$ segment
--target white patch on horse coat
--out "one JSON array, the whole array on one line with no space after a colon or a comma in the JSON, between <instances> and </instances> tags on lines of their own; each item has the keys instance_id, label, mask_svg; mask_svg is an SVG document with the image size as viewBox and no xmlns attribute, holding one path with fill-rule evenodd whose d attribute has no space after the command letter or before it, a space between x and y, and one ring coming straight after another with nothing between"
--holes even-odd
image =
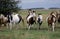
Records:
<instances>
[{"instance_id":1,"label":"white patch on horse coat","mask_svg":"<svg viewBox=\"0 0 60 39\"><path fill-rule=\"evenodd\" d=\"M28 22L31 17L35 17L37 15L34 13L29 13L31 14L27 17L27 20Z\"/></svg>"},{"instance_id":2,"label":"white patch on horse coat","mask_svg":"<svg viewBox=\"0 0 60 39\"><path fill-rule=\"evenodd\" d=\"M41 22L42 20L43 22L43 17L44 16L40 15L37 17L37 21L39 17Z\"/></svg>"},{"instance_id":3,"label":"white patch on horse coat","mask_svg":"<svg viewBox=\"0 0 60 39\"><path fill-rule=\"evenodd\" d=\"M36 15L34 12L33 14L34 18Z\"/></svg>"},{"instance_id":4,"label":"white patch on horse coat","mask_svg":"<svg viewBox=\"0 0 60 39\"><path fill-rule=\"evenodd\" d=\"M12 14L12 20L9 25L10 25L10 30L15 26L16 26L20 19L18 16L18 14ZM13 26L12 27L12 25L13 25Z\"/></svg>"},{"instance_id":5,"label":"white patch on horse coat","mask_svg":"<svg viewBox=\"0 0 60 39\"><path fill-rule=\"evenodd\" d=\"M52 15L56 16L55 17L57 16L53 13Z\"/></svg>"},{"instance_id":6,"label":"white patch on horse coat","mask_svg":"<svg viewBox=\"0 0 60 39\"><path fill-rule=\"evenodd\" d=\"M53 18L54 22L55 22L55 20L57 19Z\"/></svg>"},{"instance_id":7,"label":"white patch on horse coat","mask_svg":"<svg viewBox=\"0 0 60 39\"><path fill-rule=\"evenodd\" d=\"M18 14L16 14L11 17L13 18L12 22L18 23L19 21L19 19Z\"/></svg>"},{"instance_id":8,"label":"white patch on horse coat","mask_svg":"<svg viewBox=\"0 0 60 39\"><path fill-rule=\"evenodd\" d=\"M54 32L54 25L56 24L52 23L52 26Z\"/></svg>"},{"instance_id":9,"label":"white patch on horse coat","mask_svg":"<svg viewBox=\"0 0 60 39\"><path fill-rule=\"evenodd\" d=\"M54 31L55 23L54 23L56 19L54 18L53 17L54 22L52 24L53 31Z\"/></svg>"},{"instance_id":10,"label":"white patch on horse coat","mask_svg":"<svg viewBox=\"0 0 60 39\"><path fill-rule=\"evenodd\" d=\"M48 20L51 20L51 16L49 15L46 19L47 22L48 18L50 19Z\"/></svg>"},{"instance_id":11,"label":"white patch on horse coat","mask_svg":"<svg viewBox=\"0 0 60 39\"><path fill-rule=\"evenodd\" d=\"M6 17L4 17L4 21L7 21L9 19Z\"/></svg>"},{"instance_id":12,"label":"white patch on horse coat","mask_svg":"<svg viewBox=\"0 0 60 39\"><path fill-rule=\"evenodd\" d=\"M34 16L33 15L29 15L27 18L27 20L28 22L30 18Z\"/></svg>"}]
</instances>

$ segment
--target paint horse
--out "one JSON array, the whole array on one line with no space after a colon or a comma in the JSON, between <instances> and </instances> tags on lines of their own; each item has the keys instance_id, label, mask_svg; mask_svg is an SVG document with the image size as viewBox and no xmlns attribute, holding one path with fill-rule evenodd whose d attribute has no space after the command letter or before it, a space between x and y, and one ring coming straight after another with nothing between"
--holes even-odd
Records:
<instances>
[{"instance_id":1,"label":"paint horse","mask_svg":"<svg viewBox=\"0 0 60 39\"><path fill-rule=\"evenodd\" d=\"M34 17L34 16L29 14L26 18L27 19L28 29L29 30L32 26L35 22L36 24L36 17Z\"/></svg>"},{"instance_id":2,"label":"paint horse","mask_svg":"<svg viewBox=\"0 0 60 39\"><path fill-rule=\"evenodd\" d=\"M54 29L56 21L56 17L54 13L53 12L49 15L51 16L48 16L47 23L48 21L48 25L54 32Z\"/></svg>"},{"instance_id":3,"label":"paint horse","mask_svg":"<svg viewBox=\"0 0 60 39\"><path fill-rule=\"evenodd\" d=\"M38 14L37 21L37 23L39 24L39 28L40 30L40 26L42 25L43 20L43 16L40 14Z\"/></svg>"},{"instance_id":4,"label":"paint horse","mask_svg":"<svg viewBox=\"0 0 60 39\"><path fill-rule=\"evenodd\" d=\"M10 22L9 21L10 29L10 31L13 27L14 26L18 24L22 21L24 25L24 21L22 17L18 14L14 14L10 15L12 16L12 21L9 15L8 17Z\"/></svg>"}]
</instances>

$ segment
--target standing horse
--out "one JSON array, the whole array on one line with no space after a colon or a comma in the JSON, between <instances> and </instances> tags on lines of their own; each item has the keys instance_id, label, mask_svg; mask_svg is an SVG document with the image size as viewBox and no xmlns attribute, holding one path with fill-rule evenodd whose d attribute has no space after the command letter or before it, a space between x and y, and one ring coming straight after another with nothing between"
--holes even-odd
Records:
<instances>
[{"instance_id":1,"label":"standing horse","mask_svg":"<svg viewBox=\"0 0 60 39\"><path fill-rule=\"evenodd\" d=\"M13 26L12 26L14 23L14 26L19 23L21 22L21 19L24 24L24 21L22 17L18 14L12 14L12 19L13 20L9 19L10 21L9 25L10 23L10 30L11 30Z\"/></svg>"},{"instance_id":2,"label":"standing horse","mask_svg":"<svg viewBox=\"0 0 60 39\"><path fill-rule=\"evenodd\" d=\"M55 22L56 24L56 18L54 14L55 13L51 13L49 17L48 18L47 23L48 21L48 26L53 29L54 32Z\"/></svg>"},{"instance_id":3,"label":"standing horse","mask_svg":"<svg viewBox=\"0 0 60 39\"><path fill-rule=\"evenodd\" d=\"M28 30L31 28L32 24L36 23L36 20L35 20L33 15L29 15L28 17L27 15L27 18Z\"/></svg>"},{"instance_id":4,"label":"standing horse","mask_svg":"<svg viewBox=\"0 0 60 39\"><path fill-rule=\"evenodd\" d=\"M2 14L0 16L0 25L1 27L3 23L4 25L5 26L6 26L8 22L8 18L6 17Z\"/></svg>"},{"instance_id":5,"label":"standing horse","mask_svg":"<svg viewBox=\"0 0 60 39\"><path fill-rule=\"evenodd\" d=\"M41 18L43 18L41 14L38 14L37 21L37 22L39 25L39 30L40 28L40 27L42 23L43 19Z\"/></svg>"}]
</instances>

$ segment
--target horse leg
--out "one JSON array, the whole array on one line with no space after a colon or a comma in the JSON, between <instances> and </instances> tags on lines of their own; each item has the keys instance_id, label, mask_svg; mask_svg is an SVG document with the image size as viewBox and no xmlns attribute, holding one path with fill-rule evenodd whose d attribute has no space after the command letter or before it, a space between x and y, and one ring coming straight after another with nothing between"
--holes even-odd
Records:
<instances>
[{"instance_id":1,"label":"horse leg","mask_svg":"<svg viewBox=\"0 0 60 39\"><path fill-rule=\"evenodd\" d=\"M28 28L29 31L31 27L31 26L29 23Z\"/></svg>"},{"instance_id":2,"label":"horse leg","mask_svg":"<svg viewBox=\"0 0 60 39\"><path fill-rule=\"evenodd\" d=\"M9 27L8 28L9 24L10 23L7 23L7 30Z\"/></svg>"},{"instance_id":3,"label":"horse leg","mask_svg":"<svg viewBox=\"0 0 60 39\"><path fill-rule=\"evenodd\" d=\"M35 23L36 25L36 20Z\"/></svg>"},{"instance_id":4,"label":"horse leg","mask_svg":"<svg viewBox=\"0 0 60 39\"><path fill-rule=\"evenodd\" d=\"M52 23L52 28L54 32L54 23Z\"/></svg>"},{"instance_id":5,"label":"horse leg","mask_svg":"<svg viewBox=\"0 0 60 39\"><path fill-rule=\"evenodd\" d=\"M52 24L48 24L48 28L49 26L48 31L50 31L52 27L51 28Z\"/></svg>"},{"instance_id":6,"label":"horse leg","mask_svg":"<svg viewBox=\"0 0 60 39\"><path fill-rule=\"evenodd\" d=\"M19 29L19 24L15 23L16 29L16 30Z\"/></svg>"},{"instance_id":7,"label":"horse leg","mask_svg":"<svg viewBox=\"0 0 60 39\"><path fill-rule=\"evenodd\" d=\"M42 23L41 21L39 24L39 29L40 31L40 27Z\"/></svg>"},{"instance_id":8,"label":"horse leg","mask_svg":"<svg viewBox=\"0 0 60 39\"><path fill-rule=\"evenodd\" d=\"M39 22L39 31L40 29L41 24Z\"/></svg>"},{"instance_id":9,"label":"horse leg","mask_svg":"<svg viewBox=\"0 0 60 39\"><path fill-rule=\"evenodd\" d=\"M16 26L16 24L17 23L13 22L13 26L11 27L15 28Z\"/></svg>"},{"instance_id":10,"label":"horse leg","mask_svg":"<svg viewBox=\"0 0 60 39\"><path fill-rule=\"evenodd\" d=\"M4 23L4 26L6 26L6 23Z\"/></svg>"},{"instance_id":11,"label":"horse leg","mask_svg":"<svg viewBox=\"0 0 60 39\"><path fill-rule=\"evenodd\" d=\"M5 23L4 26L7 26L7 30L9 25L8 23L7 23Z\"/></svg>"},{"instance_id":12,"label":"horse leg","mask_svg":"<svg viewBox=\"0 0 60 39\"><path fill-rule=\"evenodd\" d=\"M11 31L12 29L12 23L9 23L10 29Z\"/></svg>"},{"instance_id":13,"label":"horse leg","mask_svg":"<svg viewBox=\"0 0 60 39\"><path fill-rule=\"evenodd\" d=\"M40 29L41 24L39 22L39 31Z\"/></svg>"}]
</instances>

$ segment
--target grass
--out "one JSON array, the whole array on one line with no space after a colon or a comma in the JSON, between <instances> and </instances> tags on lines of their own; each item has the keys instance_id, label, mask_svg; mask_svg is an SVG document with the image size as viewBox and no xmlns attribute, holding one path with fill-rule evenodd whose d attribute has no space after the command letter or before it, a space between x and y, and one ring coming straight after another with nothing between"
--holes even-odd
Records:
<instances>
[{"instance_id":1,"label":"grass","mask_svg":"<svg viewBox=\"0 0 60 39\"><path fill-rule=\"evenodd\" d=\"M32 28L34 28L28 31L26 28L27 27L26 18L26 17L28 13L27 14L27 10L22 10L18 13L21 15L25 21L25 25L22 24L22 21L19 25L18 23L19 29L15 29L15 28L12 30L10 30L5 27L0 28L0 39L60 39L60 29L59 28L60 24L57 23L57 24L56 28L54 32L50 31L48 31L48 26L47 25L46 18L51 11L55 11L53 10L36 10L36 14L41 13L42 13L43 17L43 24L41 26L41 30L38 30L38 24L34 24Z\"/></svg>"},{"instance_id":2,"label":"grass","mask_svg":"<svg viewBox=\"0 0 60 39\"><path fill-rule=\"evenodd\" d=\"M6 31L0 32L0 39L60 39L60 31L56 31L54 32L42 30L43 31L37 30L28 30L30 31L24 30L15 30L11 31Z\"/></svg>"}]
</instances>

